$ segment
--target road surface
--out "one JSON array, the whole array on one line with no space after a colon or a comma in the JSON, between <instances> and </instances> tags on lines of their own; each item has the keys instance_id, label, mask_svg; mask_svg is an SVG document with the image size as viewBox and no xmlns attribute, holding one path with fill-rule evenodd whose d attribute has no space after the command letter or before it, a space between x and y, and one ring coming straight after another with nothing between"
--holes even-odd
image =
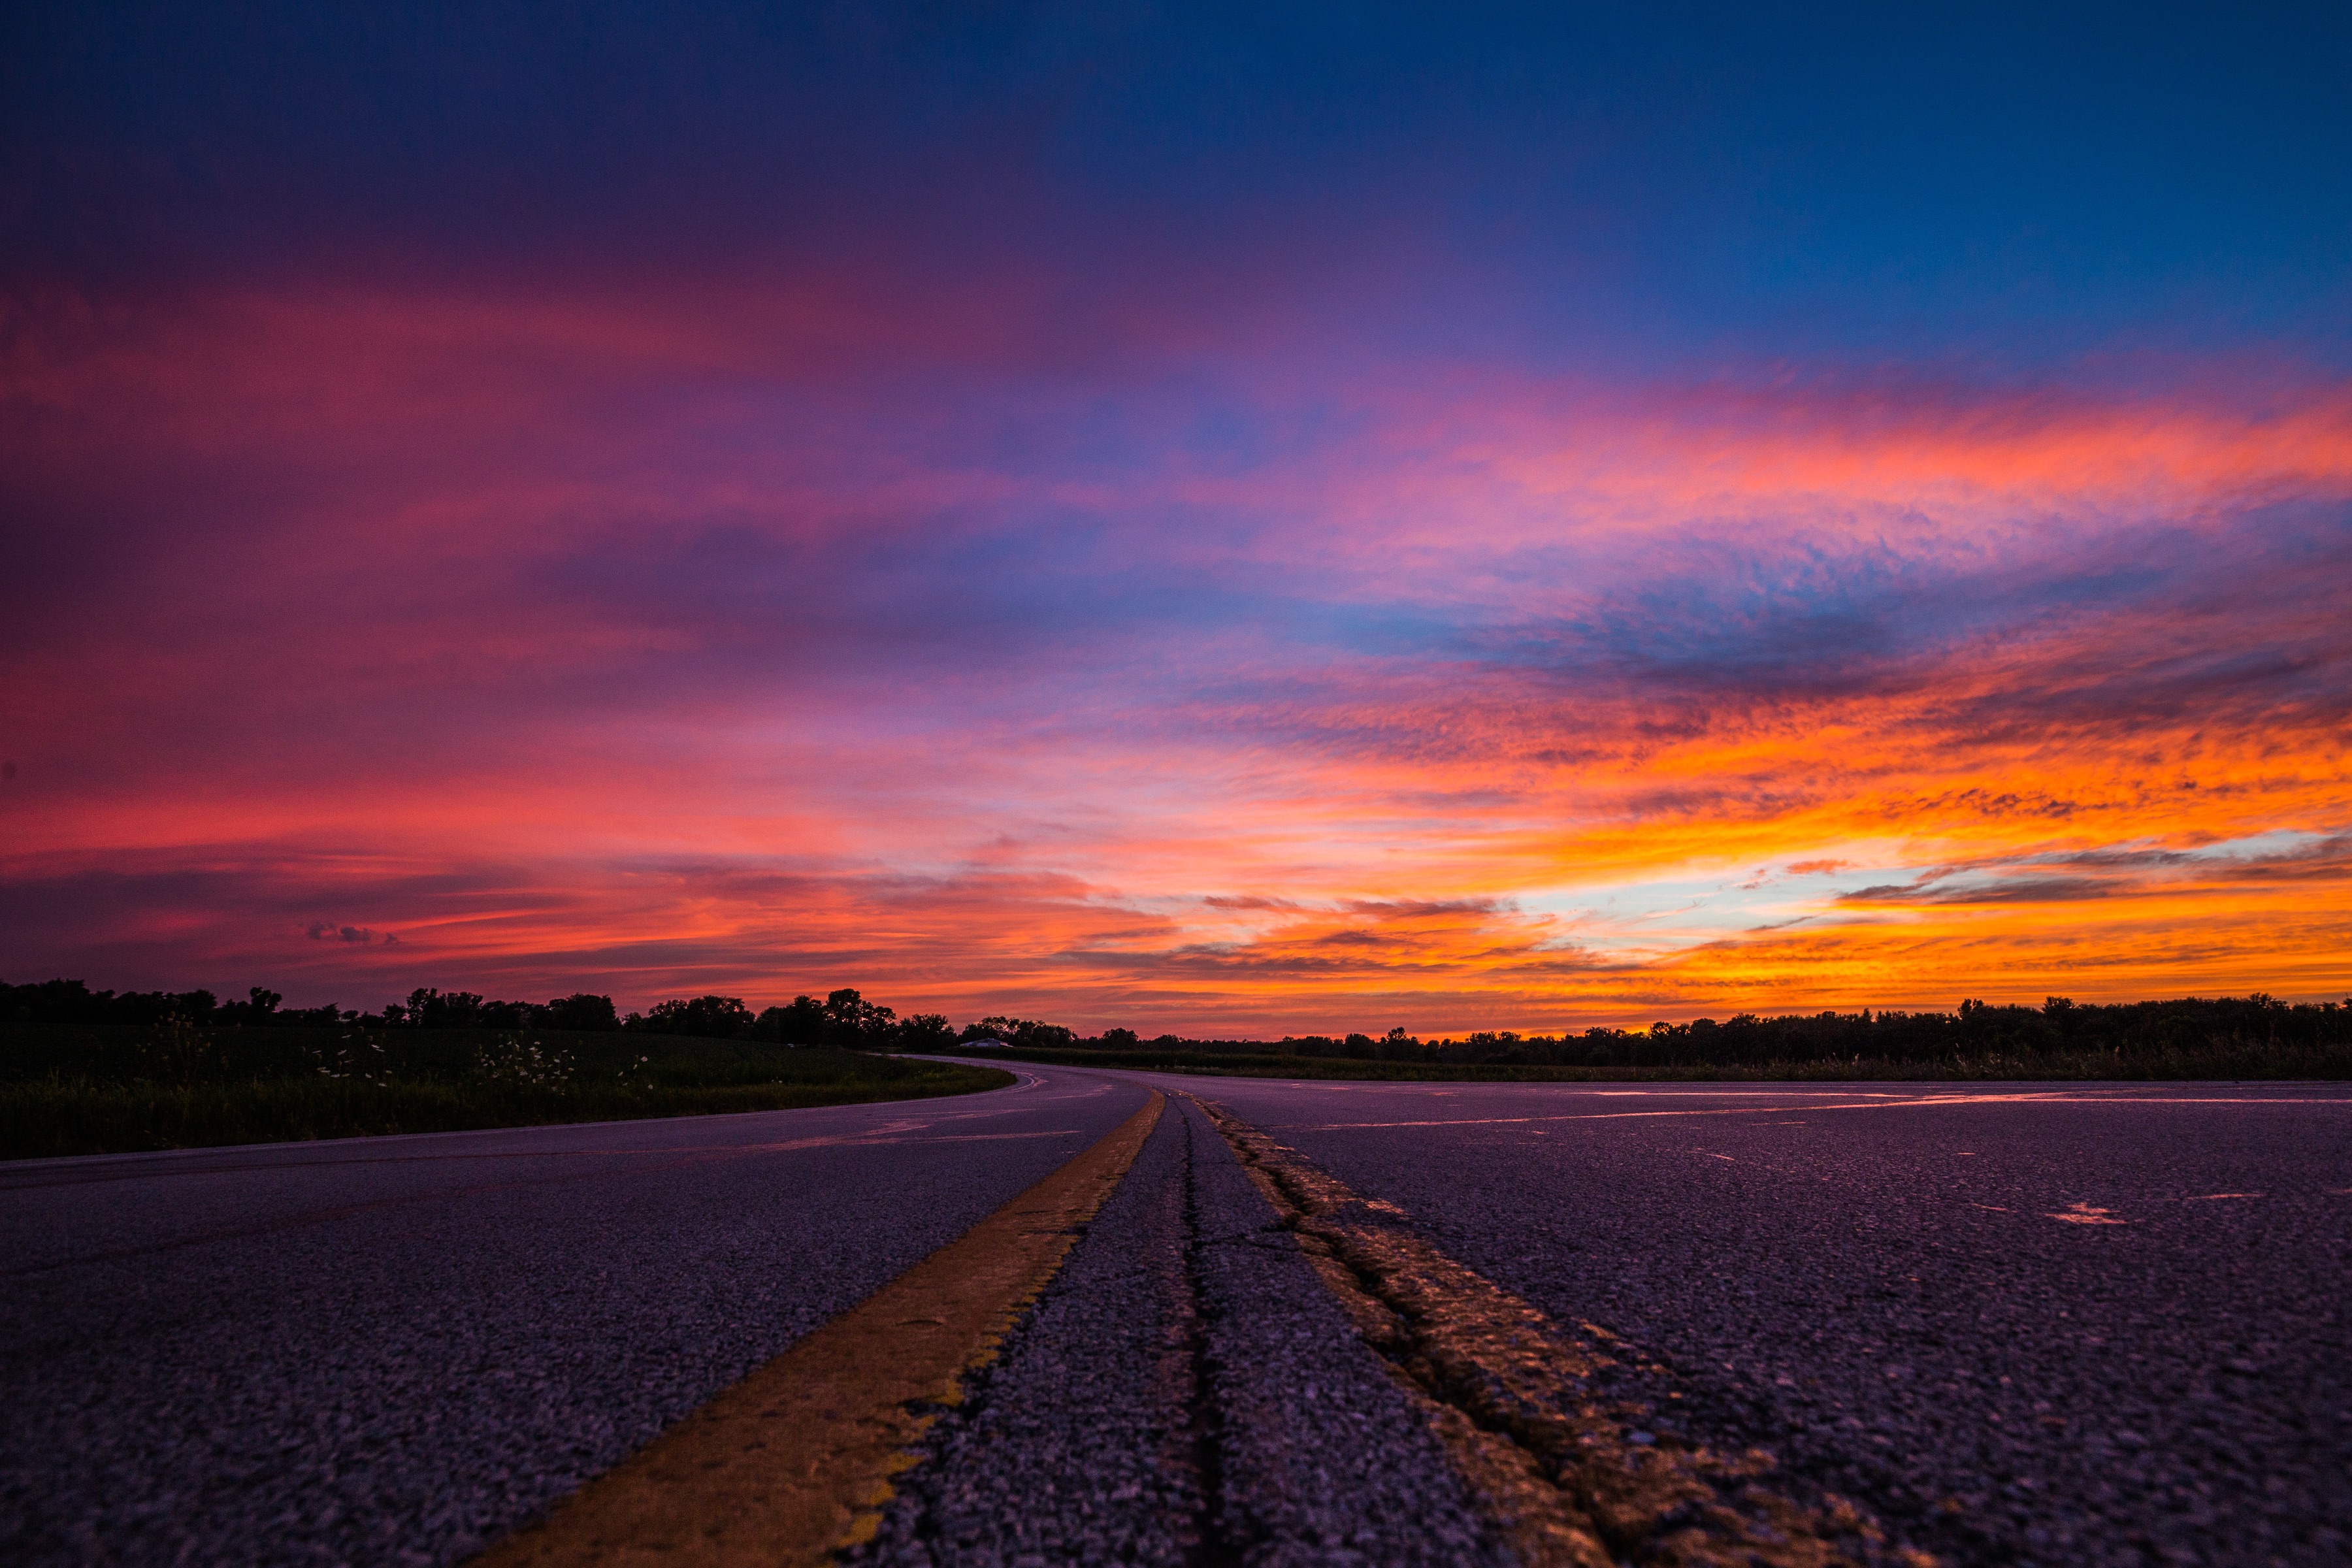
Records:
<instances>
[{"instance_id":1,"label":"road surface","mask_svg":"<svg viewBox=\"0 0 2352 1568\"><path fill-rule=\"evenodd\" d=\"M857 1560L865 1563L1728 1561L2020 1563L2342 1563L2352 1552L2352 1094L2335 1087L1374 1085L1024 1069L1022 1088L968 1100L1 1167L0 1557L11 1563L459 1563L966 1229L1168 1089L1167 1110L1045 1294L931 1433Z\"/></svg>"},{"instance_id":2,"label":"road surface","mask_svg":"<svg viewBox=\"0 0 2352 1568\"><path fill-rule=\"evenodd\" d=\"M0 1563L447 1563L461 1560L979 1220L1135 1111L1148 1091L1105 1079L1025 1076L1023 1087L985 1096L701 1118L0 1165Z\"/></svg>"}]
</instances>

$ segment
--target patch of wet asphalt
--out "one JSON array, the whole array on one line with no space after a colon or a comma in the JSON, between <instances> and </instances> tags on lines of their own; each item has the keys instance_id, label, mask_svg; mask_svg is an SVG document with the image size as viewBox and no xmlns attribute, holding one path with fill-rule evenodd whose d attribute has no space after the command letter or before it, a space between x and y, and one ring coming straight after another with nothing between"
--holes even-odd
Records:
<instances>
[{"instance_id":1,"label":"patch of wet asphalt","mask_svg":"<svg viewBox=\"0 0 2352 1568\"><path fill-rule=\"evenodd\" d=\"M393 1139L0 1167L0 1560L11 1563L453 1563L614 1463L718 1391L959 1234L1112 1129L1145 1100L1140 1087L1065 1079L1021 1090L950 1100L588 1127Z\"/></svg>"},{"instance_id":2,"label":"patch of wet asphalt","mask_svg":"<svg viewBox=\"0 0 2352 1568\"><path fill-rule=\"evenodd\" d=\"M1173 1100L1144 1152L995 1363L932 1432L925 1463L906 1476L877 1540L851 1558L867 1564L1009 1564L1051 1563L1433 1564L1509 1562L1476 1518L1423 1419L1347 1320L1223 1141L1195 1109Z\"/></svg>"},{"instance_id":3,"label":"patch of wet asphalt","mask_svg":"<svg viewBox=\"0 0 2352 1568\"><path fill-rule=\"evenodd\" d=\"M2336 1089L2164 1086L2128 1092L1849 1088L1723 1091L1538 1086L1346 1086L1183 1079L1369 1196L1389 1201L1451 1256L1567 1325L1590 1321L1628 1341L1604 1392L1648 1406L1662 1436L1773 1453L1780 1483L1802 1497L1838 1494L1878 1516L1892 1536L1956 1563L2341 1563L2352 1554L2352 1095Z\"/></svg>"}]
</instances>

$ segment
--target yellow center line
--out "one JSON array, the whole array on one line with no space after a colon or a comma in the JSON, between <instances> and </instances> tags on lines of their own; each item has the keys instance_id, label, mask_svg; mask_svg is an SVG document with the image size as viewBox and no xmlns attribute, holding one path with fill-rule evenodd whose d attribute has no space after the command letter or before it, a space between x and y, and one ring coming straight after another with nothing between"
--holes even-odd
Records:
<instances>
[{"instance_id":1,"label":"yellow center line","mask_svg":"<svg viewBox=\"0 0 2352 1568\"><path fill-rule=\"evenodd\" d=\"M1195 1099L1365 1339L1389 1360L1401 1386L1423 1402L1430 1427L1465 1488L1520 1561L1533 1568L1598 1568L1625 1561L1762 1568L1835 1568L1868 1557L1913 1568L1934 1568L1936 1559L1911 1547L1888 1548L1881 1524L1832 1495L1808 1507L1771 1489L1774 1457L1758 1448L1733 1455L1636 1429L1649 1412L1602 1389L1597 1370L1631 1363L1672 1400L1671 1372L1595 1323L1560 1324L1447 1255L1412 1230L1364 1218L1361 1211L1394 1207L1364 1199L1302 1155L1215 1104Z\"/></svg>"},{"instance_id":2,"label":"yellow center line","mask_svg":"<svg viewBox=\"0 0 2352 1568\"><path fill-rule=\"evenodd\" d=\"M867 1299L730 1387L641 1450L556 1506L544 1520L495 1544L474 1562L480 1568L665 1564L667 1568L818 1564L875 1532L894 1477L917 1462L909 1452L936 1417L929 1410L960 1403L964 1376L994 1359L1005 1332L1056 1273L1076 1238L1128 1170L1162 1111L1163 1097L1155 1090L1143 1109L1106 1137Z\"/></svg>"}]
</instances>

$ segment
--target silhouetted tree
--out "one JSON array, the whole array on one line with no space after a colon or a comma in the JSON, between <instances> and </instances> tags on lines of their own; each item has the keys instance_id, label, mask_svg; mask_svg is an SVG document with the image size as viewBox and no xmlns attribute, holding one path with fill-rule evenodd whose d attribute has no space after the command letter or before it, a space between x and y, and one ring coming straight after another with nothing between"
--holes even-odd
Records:
<instances>
[{"instance_id":1,"label":"silhouetted tree","mask_svg":"<svg viewBox=\"0 0 2352 1568\"><path fill-rule=\"evenodd\" d=\"M740 998L707 995L698 998L667 1000L656 1005L644 1017L638 1027L648 1033L714 1038L749 1038L757 1021Z\"/></svg>"},{"instance_id":2,"label":"silhouetted tree","mask_svg":"<svg viewBox=\"0 0 2352 1568\"><path fill-rule=\"evenodd\" d=\"M829 1042L848 1047L887 1043L895 1015L891 1008L866 1002L856 988L841 988L829 993L824 1006Z\"/></svg>"},{"instance_id":3,"label":"silhouetted tree","mask_svg":"<svg viewBox=\"0 0 2352 1568\"><path fill-rule=\"evenodd\" d=\"M1995 1064L2067 1050L2161 1064L2166 1056L2233 1046L2333 1050L2352 1040L2352 1006L2336 1002L2290 1004L2259 994L2239 998L2191 998L2104 1005L2052 997L2037 1007L1965 999L1953 1013L1859 1012L1660 1022L1643 1029L1589 1028L1580 1035L1523 1037L1503 1030L1424 1042L1393 1027L1384 1037L1310 1036L1281 1041L1188 1040L1166 1034L1150 1042L1153 1050L1380 1057L1385 1059L1620 1068L1882 1061ZM953 1035L937 1014L899 1019L851 987L765 1009L755 1019L739 998L709 996L664 1002L651 1015L617 1018L610 997L581 994L536 1005L420 987L380 1012L383 1023L424 1029L481 1027L628 1028L794 1043L908 1048L992 1037L1027 1049L1065 1048L1077 1043L1071 1029L1034 1020L992 1015ZM211 991L94 993L80 980L0 985L0 1023L156 1027L174 1016L199 1031L225 1026L330 1029L376 1022L335 1007L286 1008L278 992L254 985L243 1001L221 1005ZM1097 1044L1114 1050L1140 1049L1132 1030L1106 1030Z\"/></svg>"},{"instance_id":4,"label":"silhouetted tree","mask_svg":"<svg viewBox=\"0 0 2352 1568\"><path fill-rule=\"evenodd\" d=\"M933 1050L953 1046L957 1037L956 1032L944 1016L936 1014L915 1014L898 1024L894 1032L894 1043L898 1048L911 1050Z\"/></svg>"},{"instance_id":5,"label":"silhouetted tree","mask_svg":"<svg viewBox=\"0 0 2352 1568\"><path fill-rule=\"evenodd\" d=\"M542 1010L541 1024L547 1027L585 1031L612 1031L620 1028L620 1021L613 999L607 995L582 993L551 1000Z\"/></svg>"},{"instance_id":6,"label":"silhouetted tree","mask_svg":"<svg viewBox=\"0 0 2352 1568\"><path fill-rule=\"evenodd\" d=\"M405 1003L388 1005L383 1012L387 1022L417 1028L440 1029L479 1026L484 999L479 994L467 992L442 993L431 987L418 987L411 992Z\"/></svg>"},{"instance_id":7,"label":"silhouetted tree","mask_svg":"<svg viewBox=\"0 0 2352 1568\"><path fill-rule=\"evenodd\" d=\"M248 999L242 1003L228 1003L218 1007L213 1020L216 1024L236 1026L265 1026L274 1022L282 996L277 992L255 985L248 989Z\"/></svg>"},{"instance_id":8,"label":"silhouetted tree","mask_svg":"<svg viewBox=\"0 0 2352 1568\"><path fill-rule=\"evenodd\" d=\"M959 1037L965 1041L992 1037L1025 1049L1067 1048L1076 1043L1076 1032L1068 1027L1004 1016L991 1016L965 1026Z\"/></svg>"},{"instance_id":9,"label":"silhouetted tree","mask_svg":"<svg viewBox=\"0 0 2352 1568\"><path fill-rule=\"evenodd\" d=\"M827 1020L823 1004L809 995L800 995L788 1006L769 1006L759 1015L755 1026L755 1036L760 1039L793 1046L816 1046L827 1040Z\"/></svg>"}]
</instances>

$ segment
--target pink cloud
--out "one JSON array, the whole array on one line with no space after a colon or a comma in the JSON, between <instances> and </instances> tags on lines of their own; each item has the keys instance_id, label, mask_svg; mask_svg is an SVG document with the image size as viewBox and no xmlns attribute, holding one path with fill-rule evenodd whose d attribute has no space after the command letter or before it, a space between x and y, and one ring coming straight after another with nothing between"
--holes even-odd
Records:
<instances>
[{"instance_id":1,"label":"pink cloud","mask_svg":"<svg viewBox=\"0 0 2352 1568\"><path fill-rule=\"evenodd\" d=\"M1110 322L1080 363L1030 346L1051 291L992 277L907 310L887 286L831 275L708 293L223 295L105 307L18 301L0 370L0 448L24 538L11 611L5 884L18 907L63 899L82 915L15 927L45 964L120 964L100 984L278 978L656 991L856 983L906 1004L1159 1008L1165 1020L1291 1019L1366 998L1501 1021L1563 997L1597 1009L1747 973L1714 945L1602 958L1528 900L1713 867L1842 870L1864 839L1932 861L2344 826L2352 626L2352 394L2282 376L2252 405L2169 371L2130 385L2008 388L1757 375L1607 386L1391 365L1342 381L1232 353L1206 370L1181 335ZM2223 918L2252 985L2285 901L2249 884ZM1881 952L1858 922L1765 941L1783 955ZM1915 899L1902 917L1954 952L1961 906ZM2046 952L2052 927L2017 900L2004 951ZM2279 950L2299 984L2323 973L2305 935ZM1892 957L1837 985L1913 984ZM2105 879L2101 896L2144 907L2146 887Z\"/></svg>"}]
</instances>

